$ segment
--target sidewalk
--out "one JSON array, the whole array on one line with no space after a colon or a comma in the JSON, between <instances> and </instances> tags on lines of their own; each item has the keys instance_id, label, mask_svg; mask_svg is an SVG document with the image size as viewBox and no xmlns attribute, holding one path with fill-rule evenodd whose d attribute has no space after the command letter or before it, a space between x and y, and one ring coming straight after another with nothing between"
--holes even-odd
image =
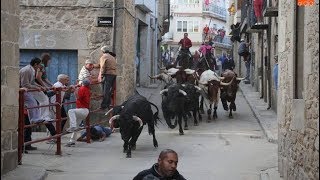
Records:
<instances>
[{"instance_id":1,"label":"sidewalk","mask_svg":"<svg viewBox=\"0 0 320 180\"><path fill-rule=\"evenodd\" d=\"M263 101L265 100L261 99L260 100L260 96L259 92L256 92L253 87L249 84L244 84L242 81L239 85L241 91L249 105L254 115L257 119L261 127L269 142L273 143L277 143L278 139L278 129L277 114L272 110L267 110L268 106L269 105Z\"/></svg>"}]
</instances>

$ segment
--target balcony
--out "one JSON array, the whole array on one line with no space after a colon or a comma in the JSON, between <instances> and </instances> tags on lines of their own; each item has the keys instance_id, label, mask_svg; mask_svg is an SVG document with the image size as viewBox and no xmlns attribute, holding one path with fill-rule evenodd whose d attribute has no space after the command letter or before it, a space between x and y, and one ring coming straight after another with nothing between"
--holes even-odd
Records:
<instances>
[{"instance_id":1,"label":"balcony","mask_svg":"<svg viewBox=\"0 0 320 180\"><path fill-rule=\"evenodd\" d=\"M211 4L207 5L203 4L203 13L214 17L221 20L226 21L227 13L227 12L226 8L220 7L213 4Z\"/></svg>"},{"instance_id":2,"label":"balcony","mask_svg":"<svg viewBox=\"0 0 320 180\"><path fill-rule=\"evenodd\" d=\"M277 17L278 15L278 2L273 3L276 5L273 5L272 0L264 0L263 9L263 16L266 17Z\"/></svg>"},{"instance_id":3,"label":"balcony","mask_svg":"<svg viewBox=\"0 0 320 180\"><path fill-rule=\"evenodd\" d=\"M253 4L248 1L244 1L241 7L241 29L241 33L247 32L248 33L257 33L262 31L266 29L268 29L268 24L257 24L257 22L253 7Z\"/></svg>"},{"instance_id":4,"label":"balcony","mask_svg":"<svg viewBox=\"0 0 320 180\"><path fill-rule=\"evenodd\" d=\"M149 0L135 0L135 4L138 8L147 13L152 12L153 7L155 6L153 2Z\"/></svg>"}]
</instances>

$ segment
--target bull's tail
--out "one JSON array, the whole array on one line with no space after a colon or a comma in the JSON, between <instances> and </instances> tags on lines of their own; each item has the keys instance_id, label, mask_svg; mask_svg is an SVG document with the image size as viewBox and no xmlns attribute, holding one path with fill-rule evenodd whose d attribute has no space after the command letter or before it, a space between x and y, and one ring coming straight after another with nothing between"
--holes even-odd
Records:
<instances>
[{"instance_id":1,"label":"bull's tail","mask_svg":"<svg viewBox=\"0 0 320 180\"><path fill-rule=\"evenodd\" d=\"M157 112L156 111L153 115L154 122L156 126L158 121L158 119L161 123L159 116L159 110L157 106L153 103L149 101L150 104L156 108Z\"/></svg>"}]
</instances>

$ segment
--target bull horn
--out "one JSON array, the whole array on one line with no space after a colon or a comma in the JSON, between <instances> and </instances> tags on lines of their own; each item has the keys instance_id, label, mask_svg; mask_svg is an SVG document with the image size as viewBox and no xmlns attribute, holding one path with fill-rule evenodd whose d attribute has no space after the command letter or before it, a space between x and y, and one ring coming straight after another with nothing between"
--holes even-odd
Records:
<instances>
[{"instance_id":1,"label":"bull horn","mask_svg":"<svg viewBox=\"0 0 320 180\"><path fill-rule=\"evenodd\" d=\"M110 118L109 123L111 128L112 127L113 129L113 122L114 120L119 118L121 116L119 115L114 115L114 116Z\"/></svg>"},{"instance_id":2,"label":"bull horn","mask_svg":"<svg viewBox=\"0 0 320 180\"><path fill-rule=\"evenodd\" d=\"M179 93L183 94L185 96L188 94L184 91L180 89L179 88Z\"/></svg>"},{"instance_id":3,"label":"bull horn","mask_svg":"<svg viewBox=\"0 0 320 180\"><path fill-rule=\"evenodd\" d=\"M168 89L164 89L160 91L160 95L163 95L164 92L168 92Z\"/></svg>"},{"instance_id":4,"label":"bull horn","mask_svg":"<svg viewBox=\"0 0 320 180\"><path fill-rule=\"evenodd\" d=\"M113 108L112 108L108 111L106 111L108 112L104 114L107 116L111 111L112 113Z\"/></svg>"},{"instance_id":5,"label":"bull horn","mask_svg":"<svg viewBox=\"0 0 320 180\"><path fill-rule=\"evenodd\" d=\"M194 86L197 90L201 91L201 88L198 86L194 85Z\"/></svg>"},{"instance_id":6,"label":"bull horn","mask_svg":"<svg viewBox=\"0 0 320 180\"><path fill-rule=\"evenodd\" d=\"M234 78L232 78L232 80L228 83L220 82L220 85L225 86L229 86L232 82Z\"/></svg>"},{"instance_id":7,"label":"bull horn","mask_svg":"<svg viewBox=\"0 0 320 180\"><path fill-rule=\"evenodd\" d=\"M141 128L143 125L143 121L141 120L142 119L137 116L133 116L133 118L134 120L139 122Z\"/></svg>"},{"instance_id":8,"label":"bull horn","mask_svg":"<svg viewBox=\"0 0 320 180\"><path fill-rule=\"evenodd\" d=\"M224 80L226 78L224 77L219 77L220 80Z\"/></svg>"},{"instance_id":9,"label":"bull horn","mask_svg":"<svg viewBox=\"0 0 320 180\"><path fill-rule=\"evenodd\" d=\"M246 78L237 78L235 79L240 81Z\"/></svg>"}]
</instances>

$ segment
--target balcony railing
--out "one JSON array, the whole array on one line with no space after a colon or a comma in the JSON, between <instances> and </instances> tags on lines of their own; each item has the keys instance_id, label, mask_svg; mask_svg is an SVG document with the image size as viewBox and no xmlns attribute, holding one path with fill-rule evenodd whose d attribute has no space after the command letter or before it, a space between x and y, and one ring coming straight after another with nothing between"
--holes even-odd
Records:
<instances>
[{"instance_id":1,"label":"balcony railing","mask_svg":"<svg viewBox=\"0 0 320 180\"><path fill-rule=\"evenodd\" d=\"M257 18L256 18L252 2L254 1L250 0L244 0L243 2L242 0L241 11L241 25L242 23L240 30L241 33L246 32L252 33L255 32L260 32L260 31L268 28L268 25L266 24L256 24L257 22Z\"/></svg>"},{"instance_id":2,"label":"balcony railing","mask_svg":"<svg viewBox=\"0 0 320 180\"><path fill-rule=\"evenodd\" d=\"M204 13L208 13L214 15L216 17L226 21L227 13L227 12L226 8L220 7L216 5L212 4L207 5L203 4L203 11Z\"/></svg>"},{"instance_id":3,"label":"balcony railing","mask_svg":"<svg viewBox=\"0 0 320 180\"><path fill-rule=\"evenodd\" d=\"M253 5L252 3L248 3L247 8L248 12L247 23L249 27L250 28L246 31L253 33L254 32L260 32L268 28L268 25L266 24L255 24L257 23L257 19L254 11Z\"/></svg>"},{"instance_id":4,"label":"balcony railing","mask_svg":"<svg viewBox=\"0 0 320 180\"><path fill-rule=\"evenodd\" d=\"M263 16L266 17L277 17L278 15L278 4L277 0L273 5L272 0L264 0L263 7Z\"/></svg>"},{"instance_id":5,"label":"balcony railing","mask_svg":"<svg viewBox=\"0 0 320 180\"><path fill-rule=\"evenodd\" d=\"M152 12L154 4L155 3L150 2L152 1L146 0L135 0L135 5L140 9L146 12Z\"/></svg>"}]
</instances>

